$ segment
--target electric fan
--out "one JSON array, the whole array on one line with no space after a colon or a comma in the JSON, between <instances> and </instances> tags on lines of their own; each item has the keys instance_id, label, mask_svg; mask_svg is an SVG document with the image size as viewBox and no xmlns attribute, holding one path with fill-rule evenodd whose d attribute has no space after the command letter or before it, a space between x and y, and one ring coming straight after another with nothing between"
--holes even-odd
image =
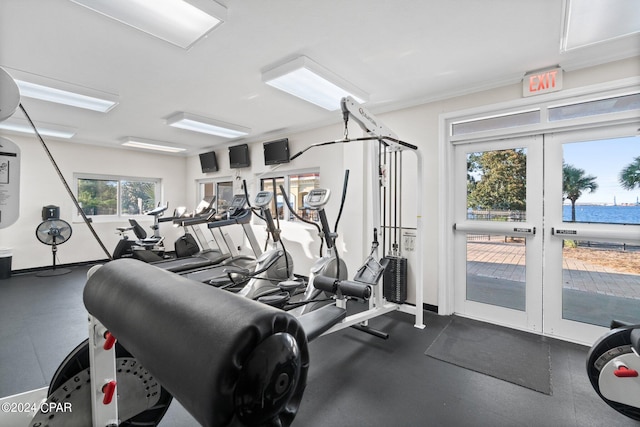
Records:
<instances>
[{"instance_id":1,"label":"electric fan","mask_svg":"<svg viewBox=\"0 0 640 427\"><path fill-rule=\"evenodd\" d=\"M72 231L70 224L63 220L57 219L48 219L39 224L36 230L36 237L42 244L50 245L52 249L53 265L52 270L41 272L35 275L40 277L53 276L65 274L69 273L72 270L66 269L56 269L56 261L57 245L64 243L70 238Z\"/></svg>"}]
</instances>

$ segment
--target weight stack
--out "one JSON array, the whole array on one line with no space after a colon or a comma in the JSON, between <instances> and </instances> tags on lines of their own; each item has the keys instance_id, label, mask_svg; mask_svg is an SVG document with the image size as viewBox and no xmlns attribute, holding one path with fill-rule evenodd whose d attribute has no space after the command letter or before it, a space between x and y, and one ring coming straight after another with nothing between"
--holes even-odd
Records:
<instances>
[{"instance_id":1,"label":"weight stack","mask_svg":"<svg viewBox=\"0 0 640 427\"><path fill-rule=\"evenodd\" d=\"M394 256L385 256L382 260L381 264L385 267L383 278L383 295L387 301L397 303L405 303L407 296L407 259L405 258Z\"/></svg>"}]
</instances>

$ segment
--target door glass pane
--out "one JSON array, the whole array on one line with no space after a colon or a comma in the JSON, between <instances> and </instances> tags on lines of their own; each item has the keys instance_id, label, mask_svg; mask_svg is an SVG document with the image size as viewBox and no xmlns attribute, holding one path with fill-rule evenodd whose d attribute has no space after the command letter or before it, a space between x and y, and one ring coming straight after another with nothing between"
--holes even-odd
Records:
<instances>
[{"instance_id":1,"label":"door glass pane","mask_svg":"<svg viewBox=\"0 0 640 427\"><path fill-rule=\"evenodd\" d=\"M512 237L493 235L467 234L467 274L466 299L473 301L524 311L526 306L525 285L526 267L525 263L526 253L526 239L522 237Z\"/></svg>"},{"instance_id":2,"label":"door glass pane","mask_svg":"<svg viewBox=\"0 0 640 427\"><path fill-rule=\"evenodd\" d=\"M640 324L640 245L632 245L616 243L563 240L563 318L570 320L607 327L613 319Z\"/></svg>"},{"instance_id":3,"label":"door glass pane","mask_svg":"<svg viewBox=\"0 0 640 427\"><path fill-rule=\"evenodd\" d=\"M284 212L286 208L284 208L284 202L282 196L279 189L282 184L284 187L284 177L278 177L276 178L265 178L261 179L261 189L265 191L269 191L273 192L275 197L272 200L271 204L270 209L274 218L276 218L275 214L277 211L277 218L282 220L284 217Z\"/></svg>"},{"instance_id":4,"label":"door glass pane","mask_svg":"<svg viewBox=\"0 0 640 427\"><path fill-rule=\"evenodd\" d=\"M309 206L305 203L307 194L313 189L319 187L319 173L312 173L289 176L289 192L288 196L293 208L297 210L297 214L303 218L308 220L315 221L319 220L316 210L309 209ZM290 215L290 220L295 220L294 216ZM282 197L281 195L277 197Z\"/></svg>"},{"instance_id":5,"label":"door glass pane","mask_svg":"<svg viewBox=\"0 0 640 427\"><path fill-rule=\"evenodd\" d=\"M206 183L202 183L201 185L201 189L200 194L201 192L200 198L203 199L212 197L215 195L214 188L214 183L210 182Z\"/></svg>"},{"instance_id":6,"label":"door glass pane","mask_svg":"<svg viewBox=\"0 0 640 427\"><path fill-rule=\"evenodd\" d=\"M229 181L225 182L220 182L216 184L217 190L217 212L225 212L228 208L230 204L233 199L234 194L233 187L233 182Z\"/></svg>"},{"instance_id":7,"label":"door glass pane","mask_svg":"<svg viewBox=\"0 0 640 427\"><path fill-rule=\"evenodd\" d=\"M563 222L569 222L624 224L640 224L640 144L637 137L622 138L563 144Z\"/></svg>"},{"instance_id":8,"label":"door glass pane","mask_svg":"<svg viewBox=\"0 0 640 427\"><path fill-rule=\"evenodd\" d=\"M467 154L467 220L514 221L526 221L526 148L498 150L471 153Z\"/></svg>"}]
</instances>

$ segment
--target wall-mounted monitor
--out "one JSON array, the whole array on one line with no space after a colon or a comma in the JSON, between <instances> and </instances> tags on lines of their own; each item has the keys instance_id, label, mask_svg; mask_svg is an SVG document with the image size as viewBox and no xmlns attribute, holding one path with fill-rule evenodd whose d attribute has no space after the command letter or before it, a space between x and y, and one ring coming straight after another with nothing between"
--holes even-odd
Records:
<instances>
[{"instance_id":1,"label":"wall-mounted monitor","mask_svg":"<svg viewBox=\"0 0 640 427\"><path fill-rule=\"evenodd\" d=\"M249 150L247 144L243 144L241 145L233 146L229 147L229 152L230 168L241 168L250 166Z\"/></svg>"},{"instance_id":2,"label":"wall-mounted monitor","mask_svg":"<svg viewBox=\"0 0 640 427\"><path fill-rule=\"evenodd\" d=\"M203 173L218 172L218 167L217 160L215 152L211 152L203 153L199 154L201 167Z\"/></svg>"},{"instance_id":3,"label":"wall-mounted monitor","mask_svg":"<svg viewBox=\"0 0 640 427\"><path fill-rule=\"evenodd\" d=\"M281 139L263 143L264 151L264 159L265 165L274 165L283 163L287 163L290 161L288 141L288 138Z\"/></svg>"}]
</instances>

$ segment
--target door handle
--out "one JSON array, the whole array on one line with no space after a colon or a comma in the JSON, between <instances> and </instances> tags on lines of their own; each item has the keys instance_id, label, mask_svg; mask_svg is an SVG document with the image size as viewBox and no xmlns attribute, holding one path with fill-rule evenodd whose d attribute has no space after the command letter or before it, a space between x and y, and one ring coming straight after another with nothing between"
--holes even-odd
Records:
<instances>
[{"instance_id":1,"label":"door handle","mask_svg":"<svg viewBox=\"0 0 640 427\"><path fill-rule=\"evenodd\" d=\"M454 224L453 229L456 231L460 231L470 233L478 233L482 234L495 233L502 233L506 235L532 235L536 234L536 227L529 223L518 223L498 221L464 221L459 223Z\"/></svg>"},{"instance_id":2,"label":"door handle","mask_svg":"<svg viewBox=\"0 0 640 427\"><path fill-rule=\"evenodd\" d=\"M578 231L574 229L556 229L552 227L551 232L552 235L577 235L578 233Z\"/></svg>"},{"instance_id":3,"label":"door handle","mask_svg":"<svg viewBox=\"0 0 640 427\"><path fill-rule=\"evenodd\" d=\"M536 234L536 227L529 228L523 227L514 227L513 230L514 232L519 233L532 234Z\"/></svg>"}]
</instances>

